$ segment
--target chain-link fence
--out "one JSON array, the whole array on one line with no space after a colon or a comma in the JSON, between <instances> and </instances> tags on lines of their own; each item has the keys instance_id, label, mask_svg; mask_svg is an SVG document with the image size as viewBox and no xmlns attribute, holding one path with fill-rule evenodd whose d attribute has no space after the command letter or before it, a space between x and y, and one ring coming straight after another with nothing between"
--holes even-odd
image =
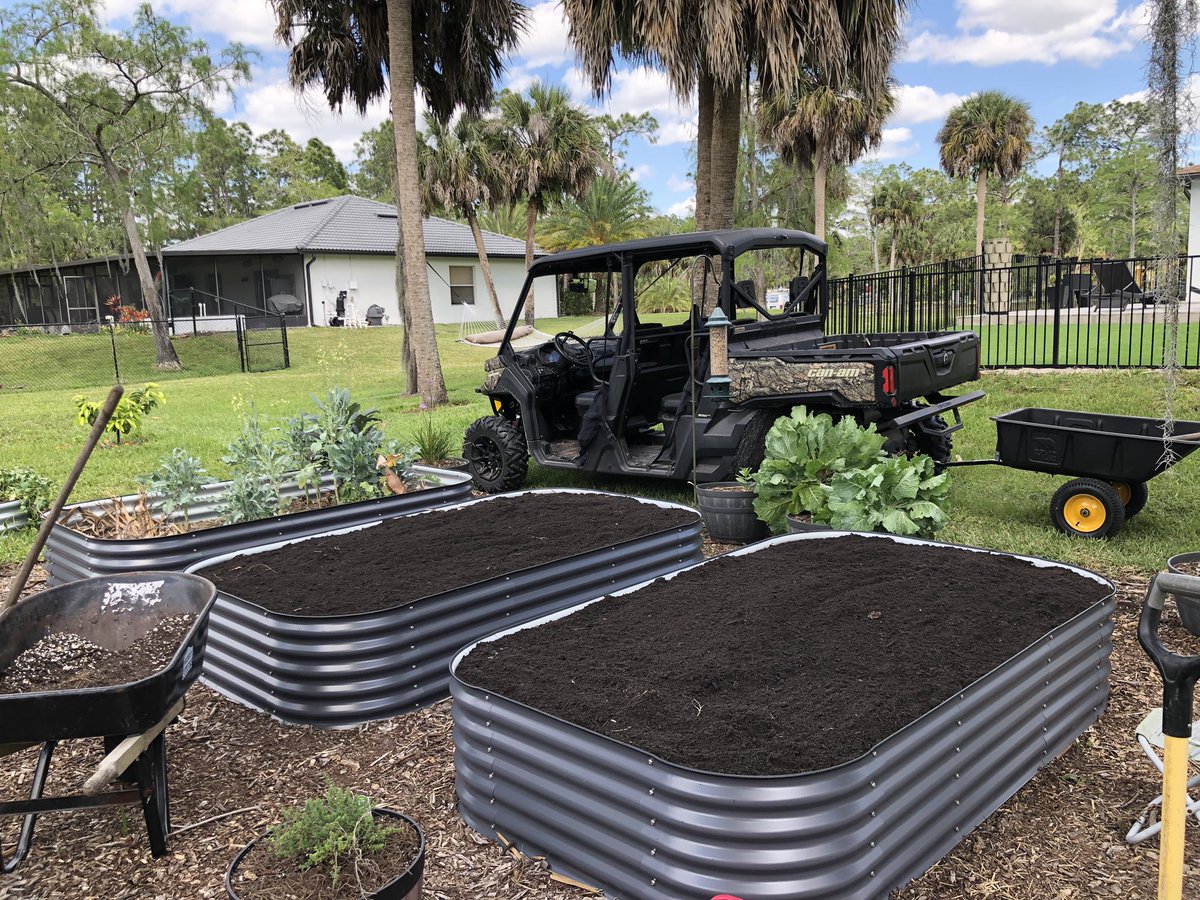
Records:
<instances>
[{"instance_id":1,"label":"chain-link fence","mask_svg":"<svg viewBox=\"0 0 1200 900\"><path fill-rule=\"evenodd\" d=\"M129 323L78 324L0 325L0 393L90 387L119 382L133 384L288 368L290 364L286 326L279 317L253 317L232 316L209 320L197 318L176 319L159 323L167 333L180 368L159 367L153 321L147 320Z\"/></svg>"}]
</instances>

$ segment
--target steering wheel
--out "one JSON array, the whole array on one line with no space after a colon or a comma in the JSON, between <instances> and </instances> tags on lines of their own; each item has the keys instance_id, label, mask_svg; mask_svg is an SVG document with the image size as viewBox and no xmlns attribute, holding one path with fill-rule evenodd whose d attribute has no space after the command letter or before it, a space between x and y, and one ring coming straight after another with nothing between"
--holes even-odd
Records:
<instances>
[{"instance_id":1,"label":"steering wheel","mask_svg":"<svg viewBox=\"0 0 1200 900\"><path fill-rule=\"evenodd\" d=\"M586 341L569 330L555 335L553 339L554 346L564 358L574 365L583 368L591 368L592 360L592 352Z\"/></svg>"}]
</instances>

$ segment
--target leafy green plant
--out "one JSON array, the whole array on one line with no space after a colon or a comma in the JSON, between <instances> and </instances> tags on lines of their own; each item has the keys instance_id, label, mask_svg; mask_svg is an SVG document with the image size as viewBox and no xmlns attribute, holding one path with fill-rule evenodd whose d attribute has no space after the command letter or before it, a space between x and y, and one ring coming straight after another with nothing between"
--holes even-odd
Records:
<instances>
[{"instance_id":1,"label":"leafy green plant","mask_svg":"<svg viewBox=\"0 0 1200 900\"><path fill-rule=\"evenodd\" d=\"M886 439L877 433L874 424L864 428L848 416L835 421L827 414L810 415L803 406L797 406L788 417L782 417L775 422L766 436L764 461L753 477L756 493L754 508L759 517L777 534L786 530L786 516L809 512L814 522L826 522L828 516L826 487L837 473L867 468L884 458L883 449Z\"/></svg>"},{"instance_id":2,"label":"leafy green plant","mask_svg":"<svg viewBox=\"0 0 1200 900\"><path fill-rule=\"evenodd\" d=\"M178 510L182 511L185 524L190 521L189 508L199 497L204 487L214 481L203 467L200 460L191 456L182 448L175 448L169 456L161 460L158 469L148 475L139 477L136 481L160 497L155 506L168 518Z\"/></svg>"},{"instance_id":3,"label":"leafy green plant","mask_svg":"<svg viewBox=\"0 0 1200 900\"><path fill-rule=\"evenodd\" d=\"M302 806L287 811L282 822L271 834L269 841L272 849L280 857L298 860L300 870L306 870L318 865L327 869L335 887L344 867L383 849L389 836L399 829L378 823L373 816L374 803L367 797L329 783L323 797L310 799Z\"/></svg>"},{"instance_id":4,"label":"leafy green plant","mask_svg":"<svg viewBox=\"0 0 1200 900\"><path fill-rule=\"evenodd\" d=\"M126 393L118 403L104 431L113 435L119 445L122 437L139 428L143 417L156 407L166 403L166 396L155 383L148 383L144 387ZM77 395L72 399L77 408L77 424L90 428L96 421L104 403L91 401L82 395Z\"/></svg>"},{"instance_id":5,"label":"leafy green plant","mask_svg":"<svg viewBox=\"0 0 1200 900\"><path fill-rule=\"evenodd\" d=\"M895 534L931 537L944 525L946 518L943 507L949 488L947 473L936 474L932 458L922 455L911 457L887 457L867 468L835 473L827 490L828 524L839 530L875 531L881 528Z\"/></svg>"},{"instance_id":6,"label":"leafy green plant","mask_svg":"<svg viewBox=\"0 0 1200 900\"><path fill-rule=\"evenodd\" d=\"M36 473L33 469L25 467L0 468L0 502L20 501L21 507L30 524L34 524L40 515L50 507L54 495L52 483L49 479Z\"/></svg>"},{"instance_id":7,"label":"leafy green plant","mask_svg":"<svg viewBox=\"0 0 1200 900\"><path fill-rule=\"evenodd\" d=\"M248 472L236 473L222 494L218 512L227 524L255 521L273 516L279 511L279 493L277 487L268 483L258 475Z\"/></svg>"},{"instance_id":8,"label":"leafy green plant","mask_svg":"<svg viewBox=\"0 0 1200 900\"><path fill-rule=\"evenodd\" d=\"M270 436L260 416L251 414L244 417L240 434L229 444L222 460L231 470L236 477L256 478L273 498L271 516L282 509L281 491L292 462L288 441ZM256 497L264 497L268 495L255 492Z\"/></svg>"},{"instance_id":9,"label":"leafy green plant","mask_svg":"<svg viewBox=\"0 0 1200 900\"><path fill-rule=\"evenodd\" d=\"M377 409L364 407L351 400L348 389L333 387L324 400L312 395L317 408L317 413L304 413L286 420L284 441L290 465L297 471L297 484L306 491L319 485L321 474L327 472L333 474L335 499L340 503L379 495L375 470L375 461L379 448L387 438L379 428L380 417Z\"/></svg>"},{"instance_id":10,"label":"leafy green plant","mask_svg":"<svg viewBox=\"0 0 1200 900\"><path fill-rule=\"evenodd\" d=\"M461 449L458 433L444 425L439 425L430 413L425 413L411 435L412 444L416 447L417 458L428 464L433 465L455 458Z\"/></svg>"}]
</instances>

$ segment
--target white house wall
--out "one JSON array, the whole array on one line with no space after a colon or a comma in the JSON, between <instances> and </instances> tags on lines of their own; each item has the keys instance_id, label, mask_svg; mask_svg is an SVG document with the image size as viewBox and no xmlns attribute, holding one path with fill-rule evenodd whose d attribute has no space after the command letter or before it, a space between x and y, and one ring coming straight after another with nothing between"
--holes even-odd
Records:
<instances>
[{"instance_id":1,"label":"white house wall","mask_svg":"<svg viewBox=\"0 0 1200 900\"><path fill-rule=\"evenodd\" d=\"M353 301L355 313L362 319L371 305L380 305L385 311L385 324L400 324L395 287L395 258L391 255L354 255L316 254L310 272L314 324L326 324L335 314L336 296L346 289L348 301ZM434 321L440 324L459 324L463 318L463 309L450 303L449 266L471 266L475 275L475 306L466 314L484 320L491 318L491 308L478 259L474 257L429 257L427 270ZM524 280L525 267L522 259L501 258L490 260L498 295L506 316L512 312ZM538 315L555 315L554 298L545 296L545 290L537 293Z\"/></svg>"}]
</instances>

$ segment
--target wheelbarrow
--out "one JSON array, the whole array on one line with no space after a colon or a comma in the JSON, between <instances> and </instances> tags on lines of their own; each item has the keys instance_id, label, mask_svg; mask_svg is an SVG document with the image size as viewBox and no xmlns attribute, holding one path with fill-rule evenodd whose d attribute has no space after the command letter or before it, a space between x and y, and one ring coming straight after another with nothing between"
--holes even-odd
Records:
<instances>
[{"instance_id":1,"label":"wheelbarrow","mask_svg":"<svg viewBox=\"0 0 1200 900\"><path fill-rule=\"evenodd\" d=\"M141 805L154 858L164 856L169 828L169 801L164 730L183 709L185 692L201 673L207 637L208 615L216 595L212 583L195 575L171 572L140 572L81 580L36 594L0 615L0 672L7 670L17 657L50 633L73 633L109 650L124 651L166 618L186 613L196 617L188 633L166 666L133 682L119 685L0 695L0 756L41 744L28 800L0 802L0 815L24 816L14 852L6 859L0 846L0 872L11 873L28 856L39 814L129 804ZM44 790L55 747L62 740L103 737L106 755L78 795L44 797ZM116 779L130 786L119 790L101 791Z\"/></svg>"},{"instance_id":2,"label":"wheelbarrow","mask_svg":"<svg viewBox=\"0 0 1200 900\"><path fill-rule=\"evenodd\" d=\"M1161 810L1161 838L1159 858L1159 900L1178 900L1182 897L1184 858L1184 835L1187 817L1187 790L1194 687L1200 675L1200 656L1179 656L1165 647L1158 636L1166 593L1200 600L1200 577L1172 573L1158 574L1151 582L1139 621L1138 632L1139 642L1158 670L1163 682L1162 730L1163 734L1163 788Z\"/></svg>"},{"instance_id":3,"label":"wheelbarrow","mask_svg":"<svg viewBox=\"0 0 1200 900\"><path fill-rule=\"evenodd\" d=\"M1023 408L993 417L997 428L997 447L994 459L949 462L946 466L993 465L1074 477L1058 489L1050 502L1050 519L1057 529L1069 535L1092 538L1111 537L1146 505L1148 495L1147 482L1200 446L1200 422L1176 421L1170 446L1175 455L1168 461L1164 460L1163 420L1149 418L1041 408Z\"/></svg>"}]
</instances>

